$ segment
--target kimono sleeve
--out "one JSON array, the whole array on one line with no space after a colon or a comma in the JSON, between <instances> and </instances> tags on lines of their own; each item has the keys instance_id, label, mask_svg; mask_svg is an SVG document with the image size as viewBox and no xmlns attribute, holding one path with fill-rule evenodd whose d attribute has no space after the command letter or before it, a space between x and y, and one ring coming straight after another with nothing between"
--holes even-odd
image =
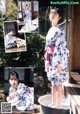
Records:
<instances>
[{"instance_id":1,"label":"kimono sleeve","mask_svg":"<svg viewBox=\"0 0 80 114\"><path fill-rule=\"evenodd\" d=\"M9 89L9 95L13 93L13 88L11 86Z\"/></svg>"},{"instance_id":2,"label":"kimono sleeve","mask_svg":"<svg viewBox=\"0 0 80 114\"><path fill-rule=\"evenodd\" d=\"M23 94L27 92L29 93L29 87L28 86L23 84L19 84L19 86L17 90L17 95L21 96L25 95Z\"/></svg>"}]
</instances>

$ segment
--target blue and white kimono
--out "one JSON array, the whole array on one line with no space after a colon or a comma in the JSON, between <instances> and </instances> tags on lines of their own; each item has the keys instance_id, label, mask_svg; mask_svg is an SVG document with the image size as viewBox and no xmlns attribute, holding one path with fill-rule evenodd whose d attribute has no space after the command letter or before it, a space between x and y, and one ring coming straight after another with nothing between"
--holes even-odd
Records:
<instances>
[{"instance_id":1,"label":"blue and white kimono","mask_svg":"<svg viewBox=\"0 0 80 114\"><path fill-rule=\"evenodd\" d=\"M14 42L16 38L16 37L8 34L6 35L4 41L5 39L5 47L6 49L10 48L17 47L15 43Z\"/></svg>"},{"instance_id":2,"label":"blue and white kimono","mask_svg":"<svg viewBox=\"0 0 80 114\"><path fill-rule=\"evenodd\" d=\"M30 10L28 9L24 9L23 12L23 16L24 22L26 22L30 20L31 22L32 18L32 14Z\"/></svg>"},{"instance_id":3,"label":"blue and white kimono","mask_svg":"<svg viewBox=\"0 0 80 114\"><path fill-rule=\"evenodd\" d=\"M33 110L34 108L33 95L31 95L29 91L30 91L30 88L29 87L24 85L25 84L19 83L17 87L16 94L16 96L13 100L9 101L7 101L13 105L11 106L15 106L18 110L22 110L22 111L27 109L28 110ZM10 93L11 95L14 91L13 87L11 86L9 90L9 95L10 97Z\"/></svg>"},{"instance_id":4,"label":"blue and white kimono","mask_svg":"<svg viewBox=\"0 0 80 114\"><path fill-rule=\"evenodd\" d=\"M66 47L65 34L61 27L59 26L61 25L56 25L58 26L52 26L49 30L46 37L45 53L45 63L49 63L48 64L48 70L46 70L47 74L49 80L53 86L57 86L61 85L61 83L66 81L69 77L68 66L67 68L69 53L69 51ZM60 64L61 66L61 72L60 75L57 71L57 64ZM45 64L45 70L47 66L46 66L47 64Z\"/></svg>"}]
</instances>

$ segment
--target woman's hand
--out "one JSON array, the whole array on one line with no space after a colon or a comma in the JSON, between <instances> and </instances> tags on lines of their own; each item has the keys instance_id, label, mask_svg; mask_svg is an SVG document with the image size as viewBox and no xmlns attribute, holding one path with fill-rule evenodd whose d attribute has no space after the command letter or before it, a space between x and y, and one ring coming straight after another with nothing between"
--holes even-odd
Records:
<instances>
[{"instance_id":1,"label":"woman's hand","mask_svg":"<svg viewBox=\"0 0 80 114\"><path fill-rule=\"evenodd\" d=\"M5 99L8 101L12 100L11 99L11 97L9 96Z\"/></svg>"},{"instance_id":2,"label":"woman's hand","mask_svg":"<svg viewBox=\"0 0 80 114\"><path fill-rule=\"evenodd\" d=\"M10 99L14 99L16 96L16 92L12 92L14 93L10 94L9 98L10 96Z\"/></svg>"},{"instance_id":3,"label":"woman's hand","mask_svg":"<svg viewBox=\"0 0 80 114\"><path fill-rule=\"evenodd\" d=\"M59 63L57 66L57 71L60 75L61 71L61 65Z\"/></svg>"},{"instance_id":4,"label":"woman's hand","mask_svg":"<svg viewBox=\"0 0 80 114\"><path fill-rule=\"evenodd\" d=\"M20 44L21 42L21 40L20 39L16 39L15 42L16 44Z\"/></svg>"}]
</instances>

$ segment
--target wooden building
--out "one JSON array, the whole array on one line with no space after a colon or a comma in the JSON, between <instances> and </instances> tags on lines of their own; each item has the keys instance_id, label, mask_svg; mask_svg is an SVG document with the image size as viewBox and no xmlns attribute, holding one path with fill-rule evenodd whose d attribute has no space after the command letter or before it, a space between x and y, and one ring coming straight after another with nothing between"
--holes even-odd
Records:
<instances>
[{"instance_id":1,"label":"wooden building","mask_svg":"<svg viewBox=\"0 0 80 114\"><path fill-rule=\"evenodd\" d=\"M80 48L80 39L79 41L80 35L80 6L78 5L67 5L64 10L66 10L64 12L64 16L65 20L62 24L63 27L65 31L66 36L67 46L70 52L69 67L70 73L73 72L78 72L79 74L80 70L80 58L79 60L80 56L80 50L79 52Z\"/></svg>"},{"instance_id":2,"label":"wooden building","mask_svg":"<svg viewBox=\"0 0 80 114\"><path fill-rule=\"evenodd\" d=\"M80 58L79 60L80 56L80 38L79 40L80 36L80 6L78 5L73 5L72 10L72 16L71 29L71 35L70 36L72 48L71 47L72 52L70 53L72 53L71 60L71 69L77 69L77 67L80 71Z\"/></svg>"},{"instance_id":3,"label":"wooden building","mask_svg":"<svg viewBox=\"0 0 80 114\"><path fill-rule=\"evenodd\" d=\"M68 84L67 85L66 89L68 93L70 96L70 101L71 107L73 114L79 114L80 112L80 101L79 103L80 95L80 58L79 60L80 56L80 5L68 5L66 8L66 23L64 24L66 35L67 45L70 51L69 67L70 73L70 83Z\"/></svg>"}]
</instances>

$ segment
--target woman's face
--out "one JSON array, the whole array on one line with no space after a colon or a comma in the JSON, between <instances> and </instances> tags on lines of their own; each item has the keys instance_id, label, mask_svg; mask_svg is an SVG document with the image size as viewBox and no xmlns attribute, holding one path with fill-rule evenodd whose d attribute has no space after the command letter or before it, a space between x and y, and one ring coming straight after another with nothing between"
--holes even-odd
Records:
<instances>
[{"instance_id":1,"label":"woman's face","mask_svg":"<svg viewBox=\"0 0 80 114\"><path fill-rule=\"evenodd\" d=\"M17 78L12 76L11 78L10 76L9 82L12 87L16 89L16 88L18 84L18 79Z\"/></svg>"},{"instance_id":2,"label":"woman's face","mask_svg":"<svg viewBox=\"0 0 80 114\"><path fill-rule=\"evenodd\" d=\"M13 31L11 31L10 30L9 35L12 35L10 36L14 35Z\"/></svg>"},{"instance_id":3,"label":"woman's face","mask_svg":"<svg viewBox=\"0 0 80 114\"><path fill-rule=\"evenodd\" d=\"M49 18L52 23L58 23L61 18L59 14L58 14L56 9L52 9L50 12Z\"/></svg>"}]
</instances>

